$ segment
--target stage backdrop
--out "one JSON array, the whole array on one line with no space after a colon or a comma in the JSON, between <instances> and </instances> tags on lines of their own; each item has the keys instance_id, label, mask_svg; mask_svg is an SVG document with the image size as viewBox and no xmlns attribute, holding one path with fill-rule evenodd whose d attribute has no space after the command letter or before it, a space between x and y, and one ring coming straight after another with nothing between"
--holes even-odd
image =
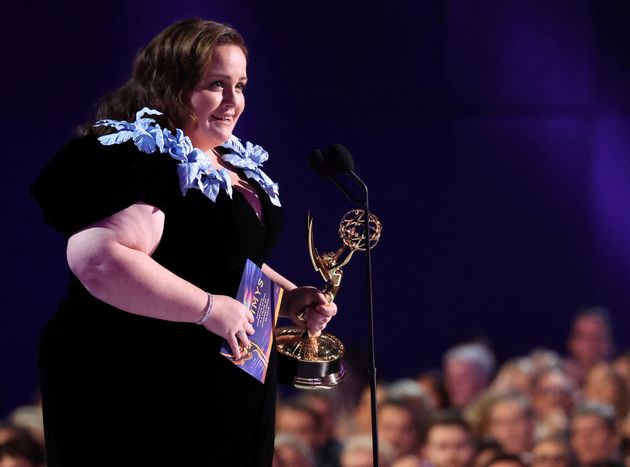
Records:
<instances>
[{"instance_id":1,"label":"stage backdrop","mask_svg":"<svg viewBox=\"0 0 630 467\"><path fill-rule=\"evenodd\" d=\"M372 206L384 224L383 239L373 253L378 362L381 378L393 379L440 365L442 352L463 339L483 334L492 342L501 361L541 345L562 352L571 317L579 306L594 304L609 306L616 324L618 348L628 348L630 253L630 55L630 11L627 2L503 0L343 2L153 0L132 2L22 2L3 13L2 140L4 156L2 192L2 316L0 326L0 415L29 400L37 387L36 350L39 333L61 299L68 279L63 238L43 224L28 189L54 151L70 138L76 125L90 118L94 101L126 80L134 53L161 29L176 20L195 15L231 23L245 34L250 50L247 108L235 133L268 149L272 157L265 167L279 184L287 225L269 263L300 284L320 284L320 278L311 270L305 245L305 212L313 212L317 247L324 251L338 248L337 220L352 207L331 183L319 179L307 169L306 156L310 150L340 141L354 154L357 171L370 186ZM338 300L340 313L329 328L350 346L366 349L367 335L363 255L358 253L348 268Z\"/></svg>"}]
</instances>

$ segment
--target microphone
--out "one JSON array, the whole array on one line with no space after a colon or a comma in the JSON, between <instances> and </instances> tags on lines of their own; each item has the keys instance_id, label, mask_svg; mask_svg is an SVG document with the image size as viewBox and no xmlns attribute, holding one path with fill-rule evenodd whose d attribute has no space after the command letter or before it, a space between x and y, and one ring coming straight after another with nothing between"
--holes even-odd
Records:
<instances>
[{"instance_id":1,"label":"microphone","mask_svg":"<svg viewBox=\"0 0 630 467\"><path fill-rule=\"evenodd\" d=\"M326 150L322 151L318 149L312 150L308 157L311 169L323 178L331 180L350 201L360 206L364 206L367 200L367 188L360 178L354 173L354 161L349 151L342 145L337 143L329 146ZM338 176L349 175L352 180L366 193L359 197L340 181Z\"/></svg>"},{"instance_id":2,"label":"microphone","mask_svg":"<svg viewBox=\"0 0 630 467\"><path fill-rule=\"evenodd\" d=\"M324 151L315 148L308 156L310 168L317 173L321 178L329 179L339 175L345 175L354 171L354 162L352 157L348 150L341 144L332 144Z\"/></svg>"},{"instance_id":3,"label":"microphone","mask_svg":"<svg viewBox=\"0 0 630 467\"><path fill-rule=\"evenodd\" d=\"M336 172L335 168L321 150L315 149L308 155L309 165L314 172L322 178L329 179L335 176Z\"/></svg>"},{"instance_id":4,"label":"microphone","mask_svg":"<svg viewBox=\"0 0 630 467\"><path fill-rule=\"evenodd\" d=\"M350 153L343 145L337 143L329 146L325 153L325 156L340 175L345 175L354 171L354 161Z\"/></svg>"}]
</instances>

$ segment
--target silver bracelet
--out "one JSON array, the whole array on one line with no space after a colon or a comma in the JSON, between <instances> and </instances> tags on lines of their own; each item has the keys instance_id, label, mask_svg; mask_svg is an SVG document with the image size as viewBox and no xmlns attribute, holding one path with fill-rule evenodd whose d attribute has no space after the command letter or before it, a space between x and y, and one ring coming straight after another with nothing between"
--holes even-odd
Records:
<instances>
[{"instance_id":1,"label":"silver bracelet","mask_svg":"<svg viewBox=\"0 0 630 467\"><path fill-rule=\"evenodd\" d=\"M211 312L213 305L214 299L212 294L208 293L207 292L208 298L208 304L206 309L203 315L200 320L196 322L196 324L201 325L207 320Z\"/></svg>"}]
</instances>

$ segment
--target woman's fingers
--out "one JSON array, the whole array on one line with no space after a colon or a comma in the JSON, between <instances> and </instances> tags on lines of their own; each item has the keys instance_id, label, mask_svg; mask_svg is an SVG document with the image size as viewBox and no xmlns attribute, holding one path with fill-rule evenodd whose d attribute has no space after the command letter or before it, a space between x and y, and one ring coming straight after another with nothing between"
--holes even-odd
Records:
<instances>
[{"instance_id":1,"label":"woman's fingers","mask_svg":"<svg viewBox=\"0 0 630 467\"><path fill-rule=\"evenodd\" d=\"M240 351L238 342L235 336L231 335L226 338L226 339L232 351L232 354L235 359L240 359Z\"/></svg>"}]
</instances>

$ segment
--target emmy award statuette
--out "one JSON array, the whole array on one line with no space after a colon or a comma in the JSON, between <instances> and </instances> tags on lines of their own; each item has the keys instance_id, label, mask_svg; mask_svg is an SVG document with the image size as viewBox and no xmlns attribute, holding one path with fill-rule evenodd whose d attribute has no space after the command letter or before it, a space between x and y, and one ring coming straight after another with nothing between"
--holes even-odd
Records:
<instances>
[{"instance_id":1,"label":"emmy award statuette","mask_svg":"<svg viewBox=\"0 0 630 467\"><path fill-rule=\"evenodd\" d=\"M279 359L279 376L281 381L291 384L300 389L329 389L340 383L345 378L345 371L342 360L345 350L343 343L334 335L324 332L317 336L313 336L307 331L294 327L281 327L276 330L276 342ZM314 244L313 237L313 220L309 214L307 220L307 241L309 253L314 269L319 272L325 282L322 292L331 303L337 295L343 275L343 268L350 260L355 252L373 248L381 238L382 224L375 215L369 214L369 232L365 232L365 212L361 209L354 209L345 214L341 220L338 232L343 244L336 252L320 254Z\"/></svg>"}]
</instances>

